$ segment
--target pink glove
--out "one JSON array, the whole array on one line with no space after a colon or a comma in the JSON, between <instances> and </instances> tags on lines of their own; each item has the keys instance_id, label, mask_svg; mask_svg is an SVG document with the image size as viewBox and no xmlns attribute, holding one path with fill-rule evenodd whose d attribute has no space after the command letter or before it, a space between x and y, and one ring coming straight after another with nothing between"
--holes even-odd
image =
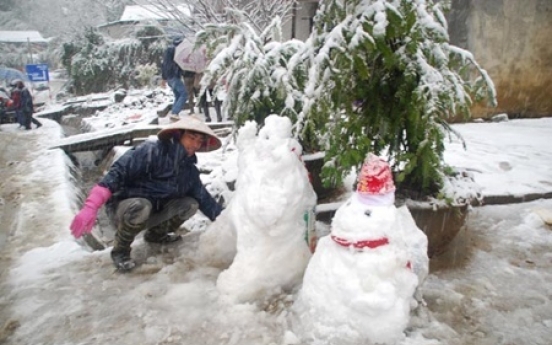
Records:
<instances>
[{"instance_id":1,"label":"pink glove","mask_svg":"<svg viewBox=\"0 0 552 345\"><path fill-rule=\"evenodd\" d=\"M75 238L79 238L84 234L90 233L97 217L98 210L105 204L112 194L109 189L98 185L95 185L92 189L81 210L74 218L70 226L71 232Z\"/></svg>"}]
</instances>

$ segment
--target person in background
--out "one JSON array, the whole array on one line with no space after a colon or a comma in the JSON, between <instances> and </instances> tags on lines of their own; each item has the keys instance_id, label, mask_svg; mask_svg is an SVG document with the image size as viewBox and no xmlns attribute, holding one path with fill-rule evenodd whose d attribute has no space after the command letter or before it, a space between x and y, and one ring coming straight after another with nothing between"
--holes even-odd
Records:
<instances>
[{"instance_id":1,"label":"person in background","mask_svg":"<svg viewBox=\"0 0 552 345\"><path fill-rule=\"evenodd\" d=\"M2 89L0 89L0 122L1 124L5 123L9 123L9 117L8 119L7 109L11 107L12 106L12 102L7 92L6 92Z\"/></svg>"},{"instance_id":2,"label":"person in background","mask_svg":"<svg viewBox=\"0 0 552 345\"><path fill-rule=\"evenodd\" d=\"M92 188L81 210L74 218L70 226L72 234L76 238L91 232L97 217L98 210L105 204L108 217L116 229L115 240L111 255L115 267L122 272L130 271L135 267L135 263L131 258L131 245L138 233L145 229L144 240L151 243L171 243L180 240L181 236L175 233L186 220L193 216L198 209L213 222L221 212L222 208L209 193L201 182L197 164L196 152L206 152L220 148L221 142L210 128L200 119L192 115L170 125L158 132L158 140L149 140L129 150L115 162L101 181Z\"/></svg>"},{"instance_id":3,"label":"person in background","mask_svg":"<svg viewBox=\"0 0 552 345\"><path fill-rule=\"evenodd\" d=\"M196 79L197 73L192 71L188 71L184 70L183 73L183 78L185 86L187 91L188 97L188 102L190 105L190 109L194 109L195 100L198 90L195 83ZM193 110L190 112L193 113ZM200 111L201 113L201 108Z\"/></svg>"},{"instance_id":4,"label":"person in background","mask_svg":"<svg viewBox=\"0 0 552 345\"><path fill-rule=\"evenodd\" d=\"M210 86L210 87L206 89L203 93L200 98L200 107L202 108L205 115L206 122L211 122L211 119L209 109L209 104L207 101L207 92L211 100L211 104L214 105L215 110L218 122L222 122L222 113L221 108L222 102L218 98L213 96L213 91L214 87Z\"/></svg>"},{"instance_id":5,"label":"person in background","mask_svg":"<svg viewBox=\"0 0 552 345\"><path fill-rule=\"evenodd\" d=\"M19 104L21 103L21 93L17 89L17 85L19 80L13 80L8 84L11 88L9 93L10 97L10 101L9 110L15 112L15 117L16 121L19 125L19 128L25 128L25 120L22 112L17 109Z\"/></svg>"},{"instance_id":6,"label":"person in background","mask_svg":"<svg viewBox=\"0 0 552 345\"><path fill-rule=\"evenodd\" d=\"M162 79L162 84L163 88L167 83L172 90L174 95L174 101L171 112L171 119L175 120L179 120L179 114L183 109L188 97L187 91L181 77L182 77L183 72L179 65L174 60L176 47L182 42L182 37L173 39L172 44L165 50L161 67Z\"/></svg>"},{"instance_id":7,"label":"person in background","mask_svg":"<svg viewBox=\"0 0 552 345\"><path fill-rule=\"evenodd\" d=\"M30 92L26 87L23 81L19 79L15 79L9 84L12 88L10 97L13 103L12 105L12 109L15 110L20 126L22 126L27 130L32 130L31 123L35 124L37 129L43 124L32 116L34 112L34 108L32 96Z\"/></svg>"},{"instance_id":8,"label":"person in background","mask_svg":"<svg viewBox=\"0 0 552 345\"><path fill-rule=\"evenodd\" d=\"M213 93L215 85L215 81L212 81L210 85L204 91L201 95L199 101L199 108L201 113L202 111L205 115L206 122L211 122L212 120L210 116L209 105L207 98L208 93L211 103L215 108L216 113L218 122L222 122L222 113L221 109L222 103L217 97L213 97ZM199 91L202 89L201 84L201 80L203 77L203 73L196 73L194 83L194 89Z\"/></svg>"}]
</instances>

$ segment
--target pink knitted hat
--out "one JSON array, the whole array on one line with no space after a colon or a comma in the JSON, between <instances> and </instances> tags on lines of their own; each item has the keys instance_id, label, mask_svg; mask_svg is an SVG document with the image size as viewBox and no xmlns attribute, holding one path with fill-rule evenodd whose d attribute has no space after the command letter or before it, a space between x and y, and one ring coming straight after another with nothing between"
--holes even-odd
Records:
<instances>
[{"instance_id":1,"label":"pink knitted hat","mask_svg":"<svg viewBox=\"0 0 552 345\"><path fill-rule=\"evenodd\" d=\"M393 176L389 164L383 159L371 153L370 153L364 162L357 179L357 194L361 202L368 205L390 205L394 203L394 198L395 186L393 180Z\"/></svg>"}]
</instances>

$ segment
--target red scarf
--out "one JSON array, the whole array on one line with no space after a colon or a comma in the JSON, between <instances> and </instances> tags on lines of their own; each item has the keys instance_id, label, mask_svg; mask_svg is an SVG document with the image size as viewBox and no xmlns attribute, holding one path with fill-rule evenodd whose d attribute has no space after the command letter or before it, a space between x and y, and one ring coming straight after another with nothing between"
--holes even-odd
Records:
<instances>
[{"instance_id":1,"label":"red scarf","mask_svg":"<svg viewBox=\"0 0 552 345\"><path fill-rule=\"evenodd\" d=\"M369 248L373 249L389 244L388 238L384 237L374 240L364 240L352 242L346 239L331 235L331 239L336 243L344 247L353 247L357 249ZM412 270L412 265L410 261L407 261L406 266L408 269Z\"/></svg>"},{"instance_id":2,"label":"red scarf","mask_svg":"<svg viewBox=\"0 0 552 345\"><path fill-rule=\"evenodd\" d=\"M353 246L353 247L358 249L367 248L374 249L381 246L389 244L388 238L384 237L379 239L373 240L364 240L353 242L346 239L331 235L331 239L338 244L342 246L347 247Z\"/></svg>"}]
</instances>

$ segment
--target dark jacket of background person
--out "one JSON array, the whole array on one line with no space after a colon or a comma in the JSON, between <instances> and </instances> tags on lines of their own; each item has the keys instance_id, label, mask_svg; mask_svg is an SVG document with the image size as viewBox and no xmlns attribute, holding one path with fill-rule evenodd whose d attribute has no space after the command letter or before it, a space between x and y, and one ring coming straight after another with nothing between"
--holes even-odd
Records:
<instances>
[{"instance_id":1,"label":"dark jacket of background person","mask_svg":"<svg viewBox=\"0 0 552 345\"><path fill-rule=\"evenodd\" d=\"M180 78L182 75L182 70L174 60L176 46L173 44L166 49L163 58L161 69L161 75L163 80L168 80L174 78Z\"/></svg>"}]
</instances>

